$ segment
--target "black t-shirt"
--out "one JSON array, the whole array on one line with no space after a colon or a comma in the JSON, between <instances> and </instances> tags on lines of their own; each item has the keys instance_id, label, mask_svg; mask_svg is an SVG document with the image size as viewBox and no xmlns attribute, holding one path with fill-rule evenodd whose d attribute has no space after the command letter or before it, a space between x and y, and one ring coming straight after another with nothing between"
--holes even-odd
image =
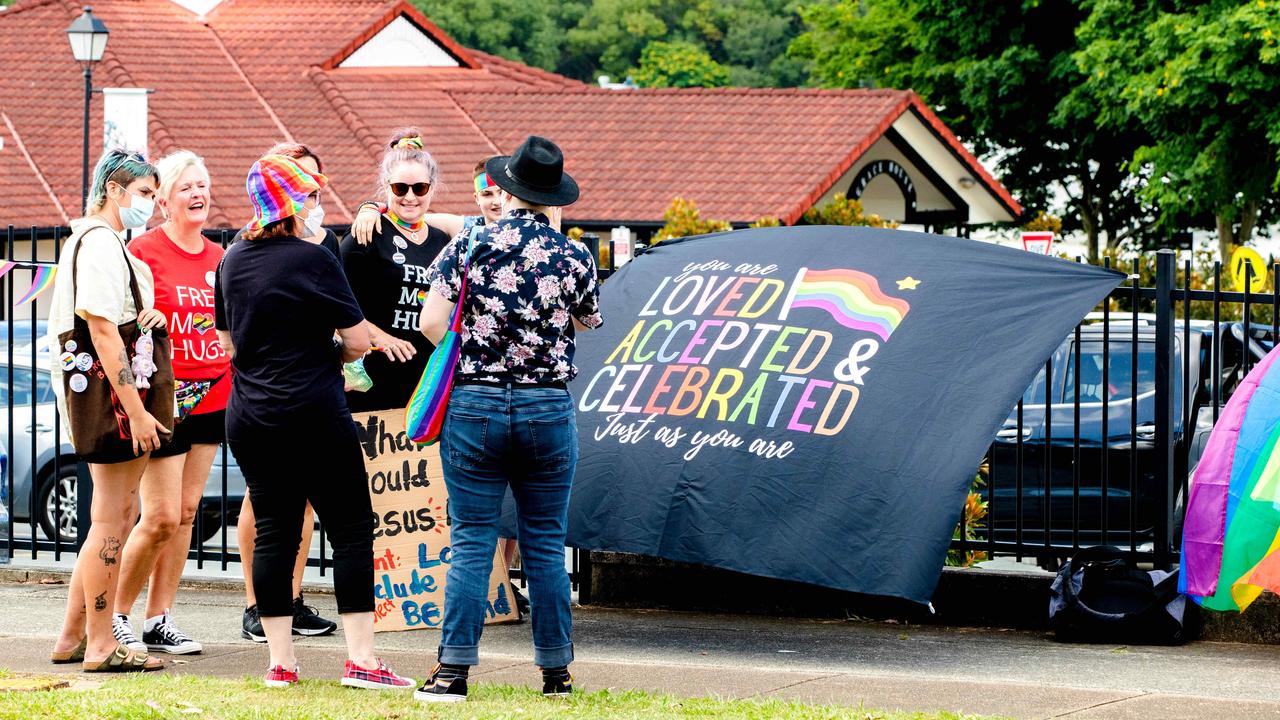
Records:
<instances>
[{"instance_id":1,"label":"black t-shirt","mask_svg":"<svg viewBox=\"0 0 1280 720\"><path fill-rule=\"evenodd\" d=\"M436 257L450 241L449 235L429 225L418 234L425 239L418 245L408 240L385 215L371 243L361 247L349 233L341 242L341 256L345 272L365 317L381 330L413 344L418 352L409 362L392 361L384 352L374 351L364 358L364 368L374 383L368 392L348 392L347 401L354 412L403 408L417 385L434 347L417 328L421 307L430 288L427 272Z\"/></svg>"},{"instance_id":2,"label":"black t-shirt","mask_svg":"<svg viewBox=\"0 0 1280 720\"><path fill-rule=\"evenodd\" d=\"M361 324L363 316L336 258L315 244L294 238L267 238L236 243L228 250L218 270L215 285L215 322L218 330L229 331L234 346L232 391L227 410L228 433L233 435L261 427L280 427L310 419L339 416L348 412L344 396L340 353L334 341L334 331Z\"/></svg>"},{"instance_id":3,"label":"black t-shirt","mask_svg":"<svg viewBox=\"0 0 1280 720\"><path fill-rule=\"evenodd\" d=\"M339 242L335 233L327 228L323 228L324 232L324 237L318 244L331 252L335 258L340 256ZM235 244L242 240L246 228L242 228L235 233L229 244Z\"/></svg>"}]
</instances>

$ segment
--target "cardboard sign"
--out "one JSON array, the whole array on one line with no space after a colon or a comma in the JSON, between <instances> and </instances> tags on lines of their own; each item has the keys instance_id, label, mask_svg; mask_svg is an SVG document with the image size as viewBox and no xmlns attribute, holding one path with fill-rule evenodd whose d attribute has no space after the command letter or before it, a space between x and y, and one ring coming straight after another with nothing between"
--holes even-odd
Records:
<instances>
[{"instance_id":1,"label":"cardboard sign","mask_svg":"<svg viewBox=\"0 0 1280 720\"><path fill-rule=\"evenodd\" d=\"M403 409L353 414L364 453L371 500L376 519L374 534L374 567L375 627L376 632L439 628L443 619L447 570L452 561L448 512L448 497L437 445L419 447L405 435ZM500 552L496 548L490 577L486 623L517 621L518 617L506 569Z\"/></svg>"}]
</instances>

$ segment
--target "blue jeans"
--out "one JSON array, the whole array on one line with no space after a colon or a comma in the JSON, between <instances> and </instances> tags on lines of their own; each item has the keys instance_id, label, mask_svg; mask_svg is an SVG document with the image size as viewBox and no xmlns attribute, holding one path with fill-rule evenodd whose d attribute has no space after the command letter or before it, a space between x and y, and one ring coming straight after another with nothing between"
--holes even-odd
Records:
<instances>
[{"instance_id":1,"label":"blue jeans","mask_svg":"<svg viewBox=\"0 0 1280 720\"><path fill-rule=\"evenodd\" d=\"M572 399L567 391L558 389L497 387L461 385L453 389L441 435L440 448L449 499L451 526L452 562L448 571L439 660L445 664L474 665L479 662L478 647L487 611L489 584L505 490L509 483L517 508L518 541L529 589L535 664L542 667L563 667L573 660L570 584L565 567L565 541L570 490L578 455L577 433Z\"/></svg>"}]
</instances>

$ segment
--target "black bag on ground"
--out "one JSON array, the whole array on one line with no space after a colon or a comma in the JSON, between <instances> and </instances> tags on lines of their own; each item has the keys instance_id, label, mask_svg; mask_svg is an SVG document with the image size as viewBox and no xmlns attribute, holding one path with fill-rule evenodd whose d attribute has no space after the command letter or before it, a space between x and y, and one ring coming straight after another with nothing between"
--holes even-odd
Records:
<instances>
[{"instance_id":1,"label":"black bag on ground","mask_svg":"<svg viewBox=\"0 0 1280 720\"><path fill-rule=\"evenodd\" d=\"M1049 617L1051 627L1059 641L1171 645L1184 644L1199 635L1199 606L1178 592L1178 572L1140 570L1120 549L1109 546L1097 546L1081 550L1062 567L1050 588Z\"/></svg>"}]
</instances>

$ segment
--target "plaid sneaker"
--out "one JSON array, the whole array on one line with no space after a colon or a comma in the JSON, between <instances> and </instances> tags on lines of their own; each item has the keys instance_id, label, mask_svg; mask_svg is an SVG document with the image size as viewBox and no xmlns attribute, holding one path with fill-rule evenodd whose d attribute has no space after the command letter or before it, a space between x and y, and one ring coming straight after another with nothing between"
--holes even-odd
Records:
<instances>
[{"instance_id":1,"label":"plaid sneaker","mask_svg":"<svg viewBox=\"0 0 1280 720\"><path fill-rule=\"evenodd\" d=\"M277 688L289 687L298 684L299 680L299 669L296 665L291 671L286 669L280 664L270 668L265 676L264 681L267 687L279 687Z\"/></svg>"},{"instance_id":2,"label":"plaid sneaker","mask_svg":"<svg viewBox=\"0 0 1280 720\"><path fill-rule=\"evenodd\" d=\"M134 652L145 654L148 650L147 645L136 637L127 614L113 613L112 622L112 632L115 639L119 644Z\"/></svg>"},{"instance_id":3,"label":"plaid sneaker","mask_svg":"<svg viewBox=\"0 0 1280 720\"><path fill-rule=\"evenodd\" d=\"M379 658L377 668L372 670L359 666L349 659L345 663L344 673L339 684L344 686L375 690L398 690L414 688L415 683L413 679L400 676L393 671Z\"/></svg>"},{"instance_id":4,"label":"plaid sneaker","mask_svg":"<svg viewBox=\"0 0 1280 720\"><path fill-rule=\"evenodd\" d=\"M543 689L543 696L549 698L566 698L571 695L573 678L566 667L543 669L542 673L544 682Z\"/></svg>"},{"instance_id":5,"label":"plaid sneaker","mask_svg":"<svg viewBox=\"0 0 1280 720\"><path fill-rule=\"evenodd\" d=\"M414 699L426 702L460 702L467 700L467 675L466 668L459 669L455 667L446 668L442 664L437 664L428 679L414 692Z\"/></svg>"}]
</instances>

